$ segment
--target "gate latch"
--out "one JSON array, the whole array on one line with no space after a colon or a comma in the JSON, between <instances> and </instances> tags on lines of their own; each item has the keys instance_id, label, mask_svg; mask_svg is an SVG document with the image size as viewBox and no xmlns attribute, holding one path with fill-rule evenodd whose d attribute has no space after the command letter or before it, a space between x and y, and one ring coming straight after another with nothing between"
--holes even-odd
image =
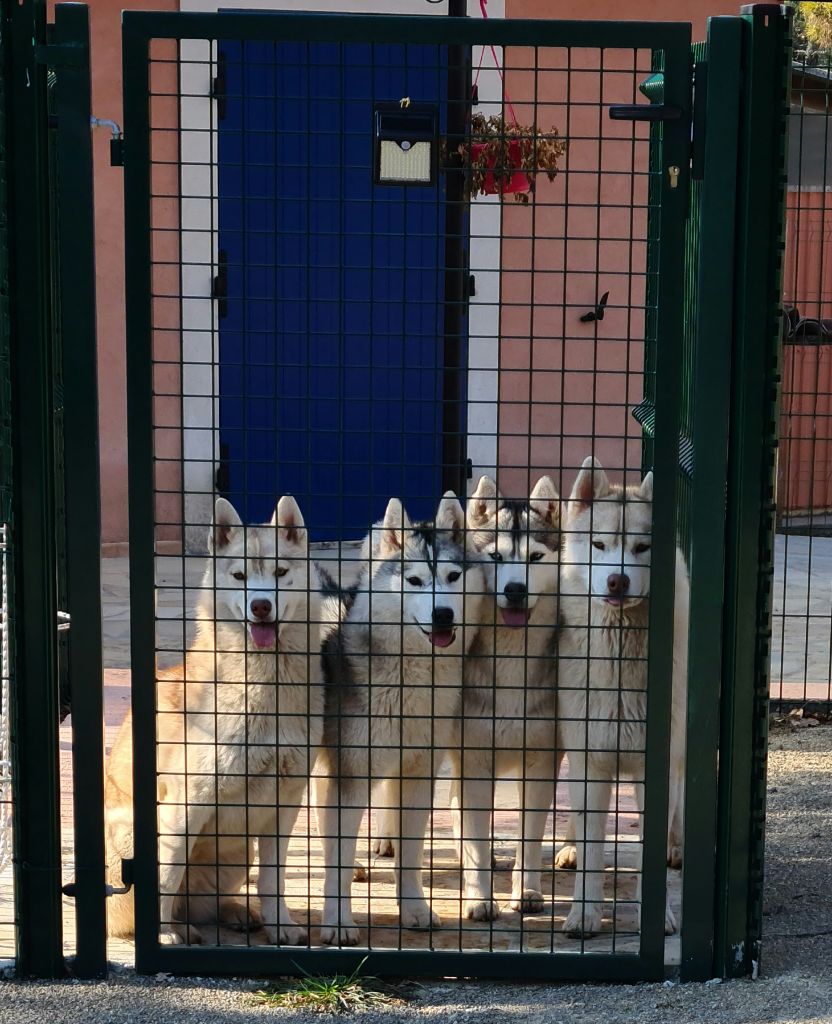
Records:
<instances>
[{"instance_id":1,"label":"gate latch","mask_svg":"<svg viewBox=\"0 0 832 1024\"><path fill-rule=\"evenodd\" d=\"M662 104L635 104L633 105L614 105L609 107L609 115L611 120L627 120L649 122L663 122L681 119L682 113L681 108Z\"/></svg>"},{"instance_id":2,"label":"gate latch","mask_svg":"<svg viewBox=\"0 0 832 1024\"><path fill-rule=\"evenodd\" d=\"M105 884L105 897L127 894L132 888L133 884L133 859L121 859L121 866L122 886L116 886L109 884ZM62 891L64 895L70 898L75 898L77 894L77 883L71 882L62 887Z\"/></svg>"}]
</instances>

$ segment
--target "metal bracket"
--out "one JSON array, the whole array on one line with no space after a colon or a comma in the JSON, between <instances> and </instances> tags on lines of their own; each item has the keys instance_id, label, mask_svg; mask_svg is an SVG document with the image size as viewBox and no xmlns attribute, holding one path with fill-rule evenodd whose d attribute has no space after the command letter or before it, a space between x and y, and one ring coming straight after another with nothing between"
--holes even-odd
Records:
<instances>
[{"instance_id":1,"label":"metal bracket","mask_svg":"<svg viewBox=\"0 0 832 1024\"><path fill-rule=\"evenodd\" d=\"M58 610L57 615L58 623L57 628L58 632L62 632L69 631L71 623L71 618L70 613Z\"/></svg>"},{"instance_id":2,"label":"metal bracket","mask_svg":"<svg viewBox=\"0 0 832 1024\"><path fill-rule=\"evenodd\" d=\"M124 166L123 145L123 133L118 123L110 119L102 119L91 115L90 122L92 128L101 127L109 128L112 134L110 142L110 160L111 166Z\"/></svg>"}]
</instances>

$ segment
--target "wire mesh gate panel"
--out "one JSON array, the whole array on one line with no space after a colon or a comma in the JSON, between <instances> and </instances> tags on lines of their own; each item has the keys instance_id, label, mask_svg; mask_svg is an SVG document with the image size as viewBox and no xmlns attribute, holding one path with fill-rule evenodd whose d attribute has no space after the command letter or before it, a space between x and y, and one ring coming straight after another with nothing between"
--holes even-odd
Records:
<instances>
[{"instance_id":1,"label":"wire mesh gate panel","mask_svg":"<svg viewBox=\"0 0 832 1024\"><path fill-rule=\"evenodd\" d=\"M778 536L772 662L772 699L781 710L829 713L832 703L832 598L828 585L832 540L832 471L830 465L832 438L832 311L830 307L828 236L829 232L828 189L831 178L829 117L830 59L829 51L806 52L806 41L797 39L790 74L790 95L786 253L783 297L787 315L784 334L782 403L777 483Z\"/></svg>"},{"instance_id":2,"label":"wire mesh gate panel","mask_svg":"<svg viewBox=\"0 0 832 1024\"><path fill-rule=\"evenodd\" d=\"M683 247L690 124L689 27L266 15L128 16L124 18L133 642L134 837L130 823L130 724L115 745L108 776L110 865L132 855L137 901L111 904L111 928L136 931L139 969L240 971L355 965L369 952L369 969L386 972L628 977L661 976L679 910L677 873L666 910L668 816L680 808L678 752L685 695L675 688L672 744L670 679L686 645L687 576L675 556L682 356ZM643 481L643 427L631 410L649 396L651 477ZM576 855L566 839L569 808L588 808ZM612 686L613 710L587 709L587 687ZM640 88L648 79L661 103L648 105ZM469 474L467 513L445 487L461 494ZM566 750L570 795L556 768ZM598 626L614 646L595 652ZM567 604L572 628L556 629Z\"/></svg>"}]
</instances>

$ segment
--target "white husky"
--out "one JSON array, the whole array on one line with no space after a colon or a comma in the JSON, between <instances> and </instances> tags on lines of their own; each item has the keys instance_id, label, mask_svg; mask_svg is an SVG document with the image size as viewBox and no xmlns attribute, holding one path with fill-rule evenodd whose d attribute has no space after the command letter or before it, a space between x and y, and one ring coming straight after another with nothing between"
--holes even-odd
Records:
<instances>
[{"instance_id":1,"label":"white husky","mask_svg":"<svg viewBox=\"0 0 832 1024\"><path fill-rule=\"evenodd\" d=\"M603 897L604 841L613 785L621 776L634 781L639 813L640 838L643 834L648 638L653 479L649 472L639 487L612 486L598 460L586 458L573 488L565 513L560 605L563 622L558 647L558 710L560 745L568 756L570 802L576 835L577 856L574 901L563 930L576 937L590 936L600 929ZM687 676L689 593L688 576L681 551L676 550L675 573L670 780L669 851L676 860L681 842ZM667 935L677 926L668 903L664 920ZM638 846L638 900L641 904L641 841Z\"/></svg>"},{"instance_id":2,"label":"white husky","mask_svg":"<svg viewBox=\"0 0 832 1024\"><path fill-rule=\"evenodd\" d=\"M464 913L474 920L489 920L499 915L499 907L491 898L491 863L490 826L494 803L494 783L499 776L514 775L519 779L520 830L512 882L511 909L530 914L542 910L541 871L542 840L549 809L553 802L557 778L554 650L558 621L558 579L561 542L559 496L549 476L539 479L527 501L505 500L490 477L483 476L467 505L467 527L475 549L490 559L488 616L466 659L463 713L461 784L455 783L451 801L458 802L461 788Z\"/></svg>"},{"instance_id":3,"label":"white husky","mask_svg":"<svg viewBox=\"0 0 832 1024\"><path fill-rule=\"evenodd\" d=\"M181 669L161 674L182 682L160 684L167 692L157 714L161 941L200 940L200 934L184 925L221 921L244 926L261 923L235 895L247 881L255 835L258 841L259 868L257 886L262 917L270 941L288 944L306 943L308 930L295 923L284 901L284 872L288 845L322 734L323 686L320 662L320 620L317 575L308 555L306 531L295 499L283 496L269 525L245 527L230 502L218 498L208 544L211 553L200 590L197 635ZM130 721L128 717L111 754L107 780L108 848L112 872L121 858L132 854ZM132 930L132 906L120 905L110 931L123 934Z\"/></svg>"},{"instance_id":4,"label":"white husky","mask_svg":"<svg viewBox=\"0 0 832 1024\"><path fill-rule=\"evenodd\" d=\"M399 859L397 879L401 924L407 928L439 927L439 919L426 901L421 877L424 838L432 802L433 784L444 755L459 742L463 654L468 650L479 626L486 587L483 566L464 549L464 511L452 492L447 493L440 503L435 523L412 525L397 498L390 501L380 530L376 528L369 564L364 569L345 619L323 647L327 692L324 742L316 771L315 799L325 858L324 903L321 938L327 944L355 945L360 935L351 913L350 889L359 827L372 790L397 794L402 818L395 846Z\"/></svg>"}]
</instances>

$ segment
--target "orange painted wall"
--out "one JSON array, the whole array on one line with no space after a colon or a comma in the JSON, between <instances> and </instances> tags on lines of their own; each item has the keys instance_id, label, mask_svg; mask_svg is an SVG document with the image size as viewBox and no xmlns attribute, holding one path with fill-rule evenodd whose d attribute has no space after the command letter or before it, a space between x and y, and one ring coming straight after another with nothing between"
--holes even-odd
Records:
<instances>
[{"instance_id":1,"label":"orange painted wall","mask_svg":"<svg viewBox=\"0 0 832 1024\"><path fill-rule=\"evenodd\" d=\"M590 300L593 287L564 292L562 265L558 281L557 243L540 243L535 251L539 273L528 275L527 211L508 209L505 226L511 236L504 249L508 293L518 304L507 312L503 330L526 340L503 350L501 398L508 403L500 426L505 435L499 448L507 489L525 488L527 462L534 466L533 475L570 465L584 454L586 433L592 433L592 411L575 403L563 425L554 402L562 389L570 396L586 385L593 362L587 363L588 348L577 343L559 353L532 340L538 330L552 336L558 329L557 302ZM127 539L128 501L127 488L124 300L123 171L109 166L108 132L94 132L102 489L102 523L104 543L121 542ZM601 0L588 4L579 0L506 0L507 16L645 20L692 20L695 38L703 38L707 14L736 13L737 5L716 0L639 0L627 5ZM95 115L122 121L120 16L123 9L178 9L178 0L90 0L93 71L93 106ZM600 421L596 413L595 433L607 431L611 437L598 443L600 457L620 458L616 440L629 422L627 405L639 397L640 383L620 358L609 363L610 373L600 379L595 401L609 406ZM569 259L583 251L585 259L594 246L588 221L581 229L591 234L569 250ZM620 331L623 310L605 320L606 332ZM537 214L535 228L556 238L555 226L543 222L544 212ZM559 439L565 427L579 434L561 449ZM620 257L613 252L623 247L613 245L604 254L611 268ZM634 339L642 328L637 318L631 318L629 332ZM533 384L528 366L555 372L536 374ZM179 518L178 501L171 499L171 517ZM530 443L526 434L529 427L538 438ZM562 487L572 482L569 471ZM558 182L540 189L557 189ZM175 382L165 381L165 391ZM176 483L172 475L165 485Z\"/></svg>"},{"instance_id":2,"label":"orange painted wall","mask_svg":"<svg viewBox=\"0 0 832 1024\"><path fill-rule=\"evenodd\" d=\"M643 353L646 262L648 136L646 126L612 121L605 114L609 104L638 102L637 84L650 74L650 52L604 50L602 74L598 49L525 51L515 48L506 55L506 88L520 123L535 121L545 131L553 126L570 139L563 170L552 184L539 176L536 202L526 208L506 201L503 215L498 476L504 493L523 494L543 472L552 474L561 491L568 491L584 457L593 452L619 480L626 468L630 481L640 469L641 431L630 412L643 396ZM735 5L704 0L676 3L651 0L624 5L603 0L589 4L573 0L554 4L545 0L506 0L506 17L614 20L691 20L694 40L705 36L707 15L736 12ZM610 307L602 322L582 323L579 318L607 291Z\"/></svg>"},{"instance_id":3,"label":"orange painted wall","mask_svg":"<svg viewBox=\"0 0 832 1024\"><path fill-rule=\"evenodd\" d=\"M104 543L123 542L128 537L127 436L125 356L123 169L110 167L109 131L97 128L93 133L95 193L97 316L99 357L100 451L102 494L102 539ZM179 0L88 0L91 23L92 72L92 103L94 116L112 119L122 125L121 28L121 10L177 10Z\"/></svg>"}]
</instances>

